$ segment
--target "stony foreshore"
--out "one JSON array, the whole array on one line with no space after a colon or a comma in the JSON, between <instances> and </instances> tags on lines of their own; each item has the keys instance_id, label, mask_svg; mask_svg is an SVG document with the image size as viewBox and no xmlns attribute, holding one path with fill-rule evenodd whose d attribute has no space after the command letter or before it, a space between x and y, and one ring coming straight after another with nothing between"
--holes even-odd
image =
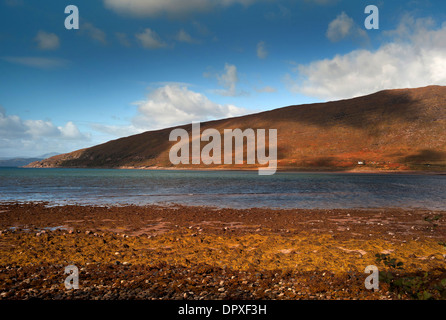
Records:
<instances>
[{"instance_id":1,"label":"stony foreshore","mask_svg":"<svg viewBox=\"0 0 446 320\"><path fill-rule=\"evenodd\" d=\"M59 206L51 207L42 203L20 204L0 204L0 299L271 299L446 299L446 213L423 210L384 209L368 210L285 210L256 209L240 210L196 207L127 206L117 207ZM369 264L379 267L381 278L379 290L367 290L363 282L367 276L363 271ZM69 264L79 268L79 290L66 290L64 269Z\"/></svg>"}]
</instances>

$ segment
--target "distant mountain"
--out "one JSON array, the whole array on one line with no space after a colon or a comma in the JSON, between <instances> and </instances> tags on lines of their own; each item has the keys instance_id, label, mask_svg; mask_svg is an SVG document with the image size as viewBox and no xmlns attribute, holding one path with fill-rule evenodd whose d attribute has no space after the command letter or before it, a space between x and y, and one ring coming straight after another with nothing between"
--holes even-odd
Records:
<instances>
[{"instance_id":1,"label":"distant mountain","mask_svg":"<svg viewBox=\"0 0 446 320\"><path fill-rule=\"evenodd\" d=\"M33 162L43 160L43 158L13 158L11 159L4 159L0 160L0 167L20 167L25 166Z\"/></svg>"},{"instance_id":2,"label":"distant mountain","mask_svg":"<svg viewBox=\"0 0 446 320\"><path fill-rule=\"evenodd\" d=\"M52 157L60 154L61 153L51 152L53 153L48 153L35 157L37 158L44 159Z\"/></svg>"},{"instance_id":3,"label":"distant mountain","mask_svg":"<svg viewBox=\"0 0 446 320\"><path fill-rule=\"evenodd\" d=\"M40 161L53 156L58 155L58 153L48 153L43 155L35 157L13 157L7 158L9 157L4 157L0 158L0 167L22 167L27 165L33 162Z\"/></svg>"},{"instance_id":4,"label":"distant mountain","mask_svg":"<svg viewBox=\"0 0 446 320\"><path fill-rule=\"evenodd\" d=\"M440 85L414 89L387 90L361 97L333 102L291 106L244 116L201 123L201 130L215 127L221 134L224 129L246 128L261 129L278 129L278 169L305 170L309 171L320 170L370 171L393 170L425 170L446 171L446 88ZM169 135L173 127L161 130L151 131L123 138L92 147L34 162L29 167L70 167L131 168L240 168L240 165L172 165L169 160L169 150L176 142L169 142ZM190 132L191 125L177 126ZM247 165L242 168L257 167L257 165Z\"/></svg>"}]
</instances>

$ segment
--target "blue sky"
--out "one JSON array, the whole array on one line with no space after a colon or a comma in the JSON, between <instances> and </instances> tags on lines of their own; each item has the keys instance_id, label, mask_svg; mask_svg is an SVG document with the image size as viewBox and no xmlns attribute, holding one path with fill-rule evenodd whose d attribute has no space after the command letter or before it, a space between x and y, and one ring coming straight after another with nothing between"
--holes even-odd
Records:
<instances>
[{"instance_id":1,"label":"blue sky","mask_svg":"<svg viewBox=\"0 0 446 320\"><path fill-rule=\"evenodd\" d=\"M392 88L418 87L433 84L446 85L446 5L444 1L422 0L417 1L307 0L92 0L60 1L0 0L0 157L17 156L34 156L51 152L68 152L143 131L267 110L290 105L343 99ZM70 4L78 6L80 15L80 30L65 30L65 7ZM379 8L379 30L365 30L365 7L371 3Z\"/></svg>"}]
</instances>

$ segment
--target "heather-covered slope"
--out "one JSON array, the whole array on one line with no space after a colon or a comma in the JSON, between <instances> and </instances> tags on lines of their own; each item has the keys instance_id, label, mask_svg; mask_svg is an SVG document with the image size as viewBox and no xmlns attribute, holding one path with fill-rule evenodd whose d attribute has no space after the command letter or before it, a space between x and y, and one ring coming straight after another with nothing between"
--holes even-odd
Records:
<instances>
[{"instance_id":1,"label":"heather-covered slope","mask_svg":"<svg viewBox=\"0 0 446 320\"><path fill-rule=\"evenodd\" d=\"M446 87L438 86L430 86L426 88L390 90L348 100L286 107L256 114L202 123L200 129L215 128L222 133L224 129L249 128L278 129L278 169L315 170L427 170L442 171L446 169ZM173 166L169 160L169 150L175 142L169 142L169 134L173 128L151 131L112 141L89 148L31 163L29 167L93 167L116 168L122 167L141 168L165 167L212 168L254 168L258 165L229 165L209 166L203 165ZM180 126L190 131L191 125Z\"/></svg>"}]
</instances>

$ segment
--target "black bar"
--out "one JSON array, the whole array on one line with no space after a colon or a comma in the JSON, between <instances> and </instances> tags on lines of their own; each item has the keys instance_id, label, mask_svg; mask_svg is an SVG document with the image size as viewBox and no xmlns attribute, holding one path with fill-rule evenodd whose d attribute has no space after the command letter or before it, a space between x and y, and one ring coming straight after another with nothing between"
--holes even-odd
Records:
<instances>
[{"instance_id":1,"label":"black bar","mask_svg":"<svg viewBox=\"0 0 446 320\"><path fill-rule=\"evenodd\" d=\"M418 312L428 310L431 315L437 311L442 315L446 305L445 301L311 301L307 300L299 301L184 301L177 300L171 301L130 301L126 300L108 301L62 300L57 301L51 300L28 300L26 301L0 301L0 309L4 315L11 313L15 316L34 316L38 315L53 316L60 318L68 315L77 319L96 317L103 319L107 316L122 318L126 320L137 315L139 319L245 319L307 319L339 316L343 319L350 317L356 319L366 316L382 316L400 318L405 315L412 316ZM185 307L188 307L187 314L181 314ZM211 313L205 312L211 308ZM189 312L194 309L193 315Z\"/></svg>"}]
</instances>

